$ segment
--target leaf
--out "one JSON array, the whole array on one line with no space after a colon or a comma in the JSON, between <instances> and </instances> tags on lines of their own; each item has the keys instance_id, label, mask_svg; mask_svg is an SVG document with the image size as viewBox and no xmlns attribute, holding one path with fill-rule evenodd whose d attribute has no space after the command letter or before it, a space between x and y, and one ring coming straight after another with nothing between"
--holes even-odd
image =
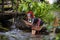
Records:
<instances>
[{"instance_id":1,"label":"leaf","mask_svg":"<svg viewBox=\"0 0 60 40\"><path fill-rule=\"evenodd\" d=\"M53 6L49 4L47 4L44 2L38 2L29 0L25 0L27 1L22 4L22 2L20 6L22 7L19 8L21 13L22 10L25 10L27 13L28 10L32 10L34 12L35 16L41 18L44 22L51 23L52 22L54 18L52 17L55 15L51 14L52 9L53 11ZM29 9L28 5L29 3L30 7ZM26 5L26 3L27 3L27 4Z\"/></svg>"}]
</instances>

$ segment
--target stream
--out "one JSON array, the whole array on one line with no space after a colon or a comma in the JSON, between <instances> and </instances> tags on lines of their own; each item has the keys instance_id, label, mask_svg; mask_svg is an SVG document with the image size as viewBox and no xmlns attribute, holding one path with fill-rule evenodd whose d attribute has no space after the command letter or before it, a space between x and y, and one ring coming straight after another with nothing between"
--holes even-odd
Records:
<instances>
[{"instance_id":1,"label":"stream","mask_svg":"<svg viewBox=\"0 0 60 40\"><path fill-rule=\"evenodd\" d=\"M32 35L31 32L27 32L20 30L16 28L15 23L12 25L11 26L12 29L10 31L4 32L0 32L0 36L1 34L0 39L1 40L53 40L55 38L56 34L52 33L51 33L48 35L39 35L41 34L37 35Z\"/></svg>"},{"instance_id":2,"label":"stream","mask_svg":"<svg viewBox=\"0 0 60 40\"><path fill-rule=\"evenodd\" d=\"M32 35L31 32L25 32L16 28L15 29L15 25L12 25L12 29L13 28L11 31L5 32L0 32L0 35L4 35L7 39L5 40L9 39L7 40L53 40L53 39L55 36L55 34L45 35ZM0 40L2 40L1 37Z\"/></svg>"}]
</instances>

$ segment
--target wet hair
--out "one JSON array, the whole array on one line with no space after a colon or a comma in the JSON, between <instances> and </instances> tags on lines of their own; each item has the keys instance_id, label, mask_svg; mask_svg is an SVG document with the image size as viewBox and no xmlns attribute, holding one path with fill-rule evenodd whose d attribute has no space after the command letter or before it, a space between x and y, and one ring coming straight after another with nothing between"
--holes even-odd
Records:
<instances>
[{"instance_id":1,"label":"wet hair","mask_svg":"<svg viewBox=\"0 0 60 40\"><path fill-rule=\"evenodd\" d=\"M34 18L33 24L36 24L38 22L38 18Z\"/></svg>"},{"instance_id":2,"label":"wet hair","mask_svg":"<svg viewBox=\"0 0 60 40\"><path fill-rule=\"evenodd\" d=\"M34 18L34 20L33 24L35 24L40 20L38 18ZM44 22L43 22L41 19L39 27L40 26L42 26Z\"/></svg>"},{"instance_id":3,"label":"wet hair","mask_svg":"<svg viewBox=\"0 0 60 40\"><path fill-rule=\"evenodd\" d=\"M41 20L40 22L40 26L42 26L44 22Z\"/></svg>"}]
</instances>

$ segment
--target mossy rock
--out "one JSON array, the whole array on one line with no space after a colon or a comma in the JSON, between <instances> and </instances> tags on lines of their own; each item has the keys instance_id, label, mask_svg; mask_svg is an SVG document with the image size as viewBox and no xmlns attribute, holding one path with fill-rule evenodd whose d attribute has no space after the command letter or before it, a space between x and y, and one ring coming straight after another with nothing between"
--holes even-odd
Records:
<instances>
[{"instance_id":1,"label":"mossy rock","mask_svg":"<svg viewBox=\"0 0 60 40\"><path fill-rule=\"evenodd\" d=\"M4 35L0 35L0 40L8 40L8 37Z\"/></svg>"},{"instance_id":2,"label":"mossy rock","mask_svg":"<svg viewBox=\"0 0 60 40\"><path fill-rule=\"evenodd\" d=\"M60 33L60 26L56 28L55 33Z\"/></svg>"},{"instance_id":3,"label":"mossy rock","mask_svg":"<svg viewBox=\"0 0 60 40\"><path fill-rule=\"evenodd\" d=\"M12 22L5 20L3 21L1 21L0 24L0 32L2 32L9 31L11 28Z\"/></svg>"}]
</instances>

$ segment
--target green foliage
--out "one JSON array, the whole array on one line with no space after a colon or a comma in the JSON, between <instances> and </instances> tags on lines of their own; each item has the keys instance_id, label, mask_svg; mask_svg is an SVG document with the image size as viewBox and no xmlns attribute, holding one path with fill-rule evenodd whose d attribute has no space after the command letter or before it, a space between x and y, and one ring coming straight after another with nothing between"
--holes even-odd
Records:
<instances>
[{"instance_id":1,"label":"green foliage","mask_svg":"<svg viewBox=\"0 0 60 40\"><path fill-rule=\"evenodd\" d=\"M55 11L59 11L60 13L60 4L54 3L53 6Z\"/></svg>"},{"instance_id":2,"label":"green foliage","mask_svg":"<svg viewBox=\"0 0 60 40\"><path fill-rule=\"evenodd\" d=\"M54 40L60 40L60 34L59 32L56 36L56 39Z\"/></svg>"},{"instance_id":3,"label":"green foliage","mask_svg":"<svg viewBox=\"0 0 60 40\"><path fill-rule=\"evenodd\" d=\"M34 12L35 16L40 18L45 22L50 24L53 20L54 19L54 15L52 11L53 10L54 10L53 6L49 4L47 4L44 2L39 2L33 1L29 0L31 1L22 1L19 5L18 10L19 12L26 11L26 12L30 10L32 10Z\"/></svg>"},{"instance_id":4,"label":"green foliage","mask_svg":"<svg viewBox=\"0 0 60 40\"><path fill-rule=\"evenodd\" d=\"M2 0L0 0L0 3L2 3Z\"/></svg>"},{"instance_id":5,"label":"green foliage","mask_svg":"<svg viewBox=\"0 0 60 40\"><path fill-rule=\"evenodd\" d=\"M23 3L19 4L19 6L18 10L21 12L24 11L22 10L28 11L28 4L26 3Z\"/></svg>"},{"instance_id":6,"label":"green foliage","mask_svg":"<svg viewBox=\"0 0 60 40\"><path fill-rule=\"evenodd\" d=\"M0 0L0 3L2 3L2 0Z\"/></svg>"},{"instance_id":7,"label":"green foliage","mask_svg":"<svg viewBox=\"0 0 60 40\"><path fill-rule=\"evenodd\" d=\"M54 17L52 11L51 13L52 9L51 5L47 4L43 2L44 3L38 3L38 7L37 5L36 9L34 9L35 16L40 18L44 21L48 23L49 21L49 23L52 22L53 18Z\"/></svg>"}]
</instances>

